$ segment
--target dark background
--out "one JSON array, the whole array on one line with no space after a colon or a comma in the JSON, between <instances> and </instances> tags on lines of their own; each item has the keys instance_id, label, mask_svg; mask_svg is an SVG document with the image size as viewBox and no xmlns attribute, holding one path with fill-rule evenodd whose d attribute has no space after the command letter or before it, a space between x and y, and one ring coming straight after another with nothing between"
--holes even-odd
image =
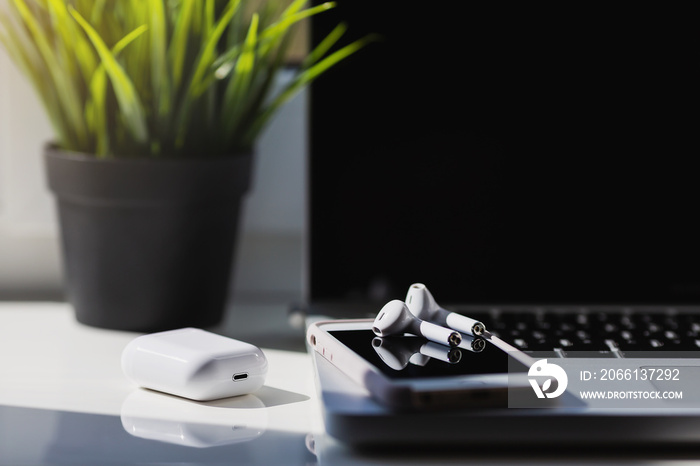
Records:
<instances>
[{"instance_id":1,"label":"dark background","mask_svg":"<svg viewBox=\"0 0 700 466\"><path fill-rule=\"evenodd\" d=\"M311 92L310 157L311 299L401 299L411 282L425 282L440 302L554 302L609 303L700 302L700 228L697 224L700 197L695 162L700 154L698 140L698 26L689 12L675 6L619 7L504 5L441 1L340 0L338 8L313 18L314 43L341 20L350 25L346 42L373 32L383 37L318 80Z\"/></svg>"}]
</instances>

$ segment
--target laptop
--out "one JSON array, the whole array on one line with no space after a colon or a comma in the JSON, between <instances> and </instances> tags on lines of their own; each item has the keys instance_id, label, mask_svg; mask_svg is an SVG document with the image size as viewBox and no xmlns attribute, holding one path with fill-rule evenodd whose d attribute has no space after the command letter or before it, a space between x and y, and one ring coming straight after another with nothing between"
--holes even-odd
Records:
<instances>
[{"instance_id":1,"label":"laptop","mask_svg":"<svg viewBox=\"0 0 700 466\"><path fill-rule=\"evenodd\" d=\"M309 201L307 299L311 316L345 318L374 316L386 301L403 298L410 283L424 282L442 306L481 319L492 332L523 351L560 359L596 354L603 358L620 358L637 351L700 351L700 223L696 220L700 199L694 162L700 152L700 132L695 114L700 105L697 88L699 37L690 15L677 6L627 5L588 8L572 5L515 5L432 2L428 8L397 1L339 0L337 8L312 18L312 42L316 44L341 21L349 30L339 45L371 33L381 38L317 80L310 93ZM629 410L592 414L573 407L562 415L530 410L468 414L480 427L479 441L497 441L504 432L526 443L569 429L568 440L612 442L623 439L666 444L695 442L700 436L700 416L659 411L634 415ZM466 439L464 415L427 414L406 418L387 411L344 381L337 370L315 354L328 430L343 441L415 441L417 424L430 425L431 438Z\"/></svg>"}]
</instances>

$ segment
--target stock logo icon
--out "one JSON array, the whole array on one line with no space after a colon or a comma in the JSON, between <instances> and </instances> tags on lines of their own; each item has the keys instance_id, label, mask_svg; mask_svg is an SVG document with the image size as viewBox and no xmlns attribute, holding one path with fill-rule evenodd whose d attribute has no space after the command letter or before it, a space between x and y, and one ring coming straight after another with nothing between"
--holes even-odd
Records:
<instances>
[{"instance_id":1,"label":"stock logo icon","mask_svg":"<svg viewBox=\"0 0 700 466\"><path fill-rule=\"evenodd\" d=\"M528 380L538 398L555 398L561 395L565 391L568 384L568 377L565 371L558 365L552 363L548 363L546 358L533 363L528 372ZM553 380L557 383L553 385ZM543 383L540 385L539 381Z\"/></svg>"}]
</instances>

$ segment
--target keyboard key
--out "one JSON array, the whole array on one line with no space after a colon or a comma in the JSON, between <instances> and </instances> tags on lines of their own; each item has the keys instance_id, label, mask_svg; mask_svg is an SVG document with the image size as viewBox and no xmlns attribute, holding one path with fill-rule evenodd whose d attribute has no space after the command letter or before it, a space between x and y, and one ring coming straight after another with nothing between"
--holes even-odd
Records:
<instances>
[{"instance_id":1,"label":"keyboard key","mask_svg":"<svg viewBox=\"0 0 700 466\"><path fill-rule=\"evenodd\" d=\"M516 338L514 341L514 345L519 348L522 349L526 349L529 347L528 346L527 342L523 339L519 338Z\"/></svg>"},{"instance_id":2,"label":"keyboard key","mask_svg":"<svg viewBox=\"0 0 700 466\"><path fill-rule=\"evenodd\" d=\"M603 329L605 333L617 333L618 331L619 330L617 325L613 323L609 322L604 325Z\"/></svg>"},{"instance_id":3,"label":"keyboard key","mask_svg":"<svg viewBox=\"0 0 700 466\"><path fill-rule=\"evenodd\" d=\"M679 338L677 333L671 330L666 330L664 333L664 337L668 340L678 340Z\"/></svg>"}]
</instances>

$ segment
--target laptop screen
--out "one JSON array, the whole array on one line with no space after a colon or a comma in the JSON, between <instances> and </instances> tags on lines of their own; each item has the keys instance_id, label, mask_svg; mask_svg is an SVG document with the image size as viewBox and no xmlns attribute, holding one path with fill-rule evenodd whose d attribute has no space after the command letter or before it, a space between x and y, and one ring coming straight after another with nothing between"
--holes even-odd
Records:
<instances>
[{"instance_id":1,"label":"laptop screen","mask_svg":"<svg viewBox=\"0 0 700 466\"><path fill-rule=\"evenodd\" d=\"M310 299L315 300L384 300L403 296L411 282L424 282L441 302L486 303L697 303L700 299L700 190L694 162L699 156L699 36L689 14L661 5L588 8L578 5L474 5L470 2L431 2L429 6L405 1L339 0L337 8L312 18L314 44L342 20L350 26L344 43L372 32L382 37L319 79L312 87L310 106Z\"/></svg>"}]
</instances>

